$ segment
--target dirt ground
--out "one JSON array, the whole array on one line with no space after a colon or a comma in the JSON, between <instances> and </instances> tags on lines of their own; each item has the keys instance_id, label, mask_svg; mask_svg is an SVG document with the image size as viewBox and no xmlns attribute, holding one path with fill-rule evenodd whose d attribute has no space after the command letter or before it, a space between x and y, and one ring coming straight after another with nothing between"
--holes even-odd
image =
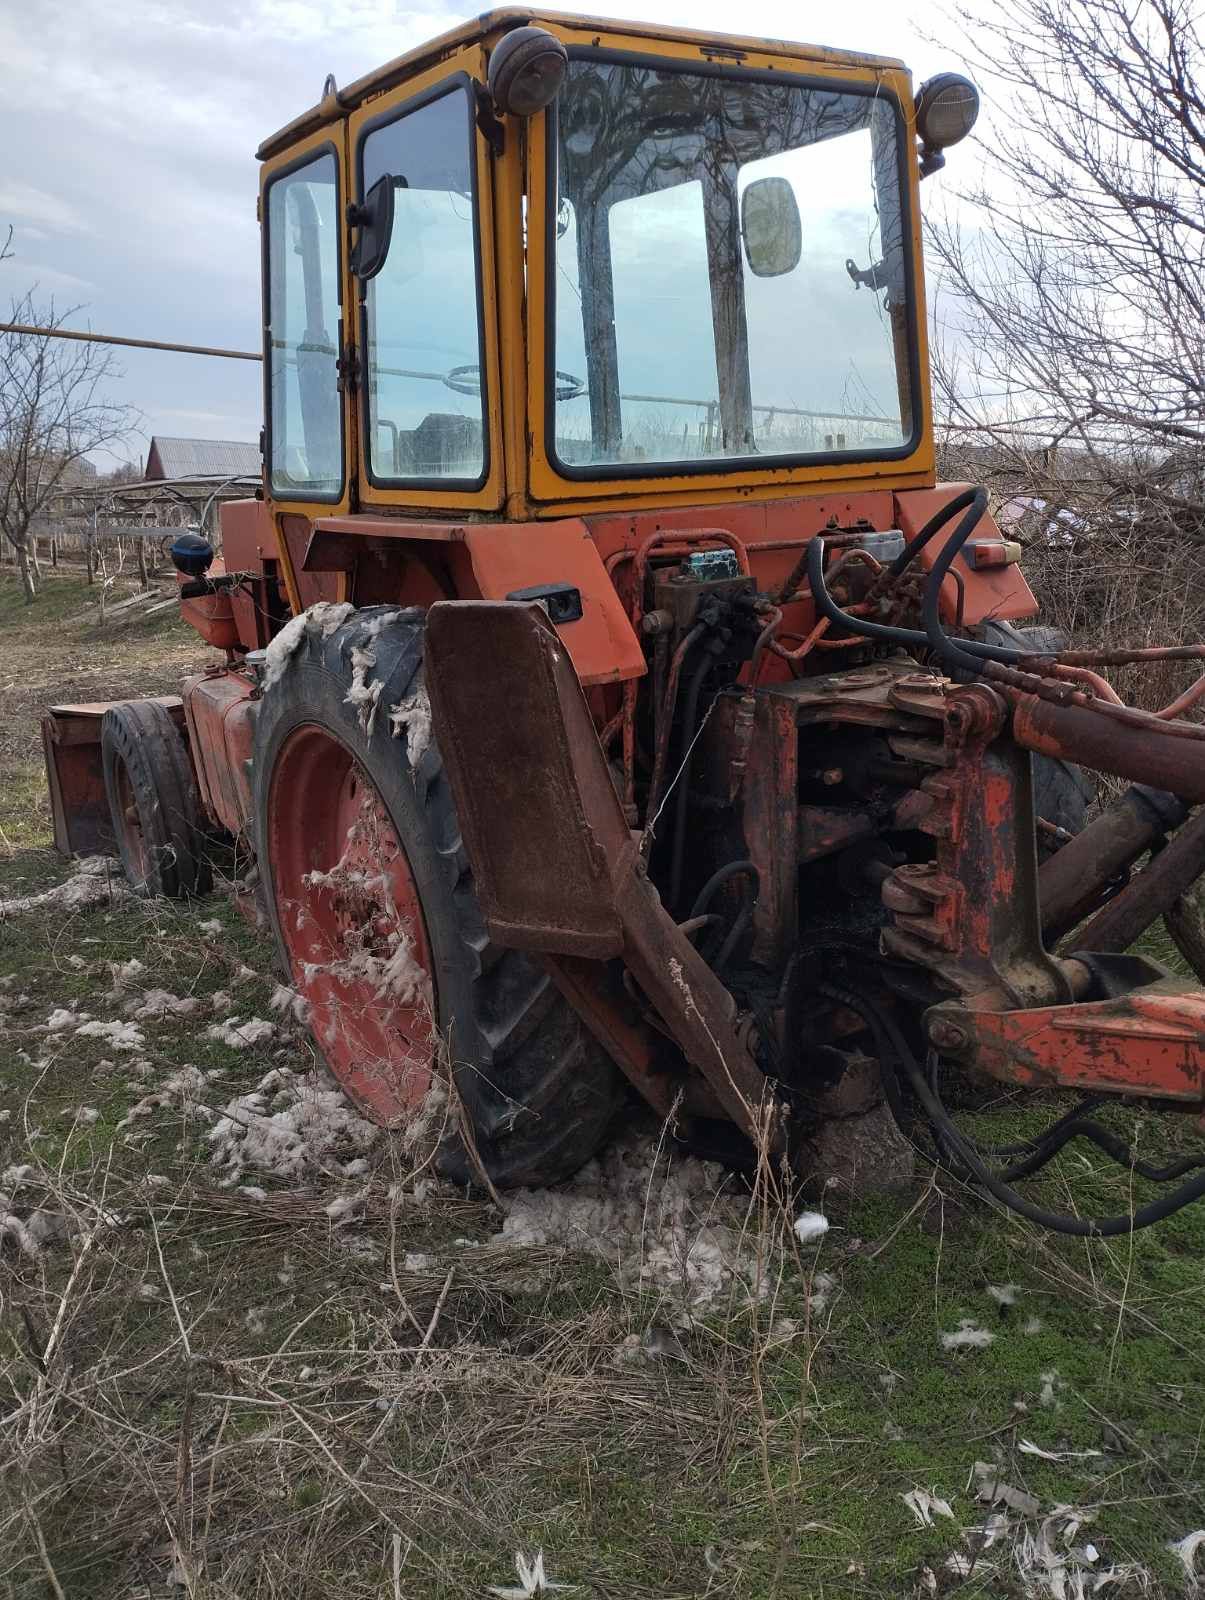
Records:
<instances>
[{"instance_id":1,"label":"dirt ground","mask_svg":"<svg viewBox=\"0 0 1205 1600\"><path fill-rule=\"evenodd\" d=\"M503 1197L503 1209L444 1185L404 1141L363 1123L328 1079L275 974L272 952L222 889L195 906L136 901L104 873L84 879L51 853L36 717L47 702L165 691L210 653L171 616L109 633L94 626L82 580L63 576L27 611L6 574L0 593L0 1594L59 1600L524 1596L548 1592L610 1597L971 1596L1183 1595L1205 1562L1205 1384L1205 1207L1131 1239L1090 1243L1046 1236L925 1172L905 1196L823 1205L830 1227L801 1242L793 1212L756 1201L715 1166L666 1159L658 1128L640 1126L560 1193ZM1098 1210L1129 1204L1125 1176L1083 1157L1060 1164L1037 1198ZM71 879L73 902L35 897ZM1165 1136L1153 1119L1140 1132L1148 1152Z\"/></svg>"}]
</instances>

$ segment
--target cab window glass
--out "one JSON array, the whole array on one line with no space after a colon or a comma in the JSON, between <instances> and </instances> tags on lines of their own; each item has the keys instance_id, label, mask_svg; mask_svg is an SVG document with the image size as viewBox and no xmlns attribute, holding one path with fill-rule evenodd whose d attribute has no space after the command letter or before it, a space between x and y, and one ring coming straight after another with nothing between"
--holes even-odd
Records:
<instances>
[{"instance_id":1,"label":"cab window glass","mask_svg":"<svg viewBox=\"0 0 1205 1600\"><path fill-rule=\"evenodd\" d=\"M912 322L895 102L851 87L702 73L583 57L573 58L556 110L556 196L550 282L555 338L548 383L552 454L566 466L640 472L641 464L881 454L906 450L914 428L909 354Z\"/></svg>"},{"instance_id":2,"label":"cab window glass","mask_svg":"<svg viewBox=\"0 0 1205 1600\"><path fill-rule=\"evenodd\" d=\"M368 133L362 148L361 193L388 175L394 186L394 220L388 252L380 272L365 284L363 305L368 418L366 452L374 482L430 482L475 486L484 480L486 464L485 429L486 408L478 290L479 272L472 163L473 138L467 94L457 88Z\"/></svg>"},{"instance_id":3,"label":"cab window glass","mask_svg":"<svg viewBox=\"0 0 1205 1600\"><path fill-rule=\"evenodd\" d=\"M271 182L266 195L269 275L267 347L270 457L269 470L272 491L283 498L338 499L343 486L343 444L338 372L340 313L337 167L334 152L329 152Z\"/></svg>"}]
</instances>

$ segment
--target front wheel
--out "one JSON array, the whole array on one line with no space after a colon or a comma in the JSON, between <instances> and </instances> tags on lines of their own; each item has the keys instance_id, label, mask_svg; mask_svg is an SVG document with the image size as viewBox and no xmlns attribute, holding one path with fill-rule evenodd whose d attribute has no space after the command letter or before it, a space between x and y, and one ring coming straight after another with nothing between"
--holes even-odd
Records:
<instances>
[{"instance_id":1,"label":"front wheel","mask_svg":"<svg viewBox=\"0 0 1205 1600\"><path fill-rule=\"evenodd\" d=\"M482 1164L495 1184L551 1183L572 1173L601 1146L623 1100L621 1076L544 973L525 954L492 946L484 927L439 751L432 737L422 666L424 621L421 612L369 607L326 636L316 619L264 698L256 729L253 775L258 857L279 951L308 1007L315 1040L330 1068L352 1098L377 1121L404 1129L419 1113L441 1065L451 1070ZM473 1176L466 1151L452 1139L441 1154L445 1170L460 1179Z\"/></svg>"},{"instance_id":2,"label":"front wheel","mask_svg":"<svg viewBox=\"0 0 1205 1600\"><path fill-rule=\"evenodd\" d=\"M121 702L111 707L102 717L100 745L103 776L116 844L125 874L138 895L180 899L207 894L212 885L202 815L190 760L184 737L164 703L150 699Z\"/></svg>"}]
</instances>

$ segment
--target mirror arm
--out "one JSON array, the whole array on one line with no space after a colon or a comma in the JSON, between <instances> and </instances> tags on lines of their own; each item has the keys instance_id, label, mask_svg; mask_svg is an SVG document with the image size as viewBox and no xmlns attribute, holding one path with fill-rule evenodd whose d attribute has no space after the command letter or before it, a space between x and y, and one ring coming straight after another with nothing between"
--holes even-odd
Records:
<instances>
[{"instance_id":1,"label":"mirror arm","mask_svg":"<svg viewBox=\"0 0 1205 1600\"><path fill-rule=\"evenodd\" d=\"M505 131L495 112L493 100L487 88L479 84L475 88L476 107L475 111L477 128L489 145L495 158L499 158L503 155L505 144Z\"/></svg>"}]
</instances>

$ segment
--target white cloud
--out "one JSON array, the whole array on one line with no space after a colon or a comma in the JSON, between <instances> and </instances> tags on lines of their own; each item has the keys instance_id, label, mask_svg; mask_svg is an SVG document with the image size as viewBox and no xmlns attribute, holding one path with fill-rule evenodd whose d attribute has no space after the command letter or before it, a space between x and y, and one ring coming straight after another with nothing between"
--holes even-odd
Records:
<instances>
[{"instance_id":1,"label":"white cloud","mask_svg":"<svg viewBox=\"0 0 1205 1600\"><path fill-rule=\"evenodd\" d=\"M40 224L41 228L29 226L22 230L28 236L46 238L45 229L58 233L85 233L89 231L88 224L82 216L59 196L45 192L31 185L11 180L0 181L0 215L25 224Z\"/></svg>"}]
</instances>

